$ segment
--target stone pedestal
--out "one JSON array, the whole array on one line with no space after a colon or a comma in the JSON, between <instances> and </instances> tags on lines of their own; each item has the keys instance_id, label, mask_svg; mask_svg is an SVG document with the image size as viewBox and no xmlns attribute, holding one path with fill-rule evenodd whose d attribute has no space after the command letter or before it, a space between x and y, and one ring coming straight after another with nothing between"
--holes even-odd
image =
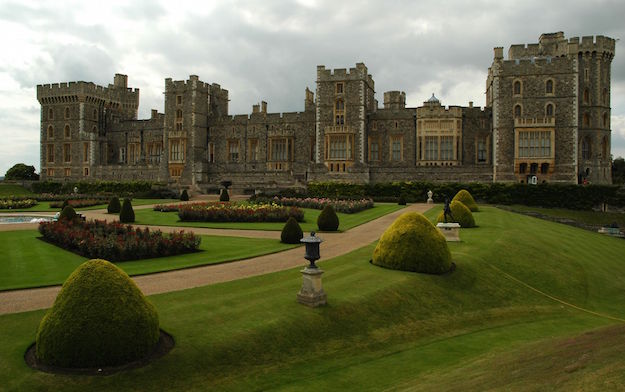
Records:
<instances>
[{"instance_id":1,"label":"stone pedestal","mask_svg":"<svg viewBox=\"0 0 625 392\"><path fill-rule=\"evenodd\" d=\"M318 268L309 268L307 267L299 272L302 272L303 281L301 289L297 296L297 301L302 304L312 307L316 307L324 305L327 303L327 298L322 286L321 276L324 271Z\"/></svg>"},{"instance_id":2,"label":"stone pedestal","mask_svg":"<svg viewBox=\"0 0 625 392\"><path fill-rule=\"evenodd\" d=\"M437 227L442 233L445 237L446 241L451 242L455 242L460 241L459 234L460 225L457 223L437 223Z\"/></svg>"}]
</instances>

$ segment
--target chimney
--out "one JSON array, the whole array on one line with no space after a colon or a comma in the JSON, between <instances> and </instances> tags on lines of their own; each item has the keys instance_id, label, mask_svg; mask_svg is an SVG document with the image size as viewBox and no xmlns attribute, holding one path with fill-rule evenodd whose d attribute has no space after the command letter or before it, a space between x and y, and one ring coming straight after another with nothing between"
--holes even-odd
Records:
<instances>
[{"instance_id":1,"label":"chimney","mask_svg":"<svg viewBox=\"0 0 625 392\"><path fill-rule=\"evenodd\" d=\"M266 114L267 112L267 102L263 101L261 101L261 112Z\"/></svg>"},{"instance_id":2,"label":"chimney","mask_svg":"<svg viewBox=\"0 0 625 392\"><path fill-rule=\"evenodd\" d=\"M473 101L469 101L469 108L472 108L473 106Z\"/></svg>"},{"instance_id":3,"label":"chimney","mask_svg":"<svg viewBox=\"0 0 625 392\"><path fill-rule=\"evenodd\" d=\"M151 119L153 119L157 118L158 114L158 113L157 109L151 109Z\"/></svg>"}]
</instances>

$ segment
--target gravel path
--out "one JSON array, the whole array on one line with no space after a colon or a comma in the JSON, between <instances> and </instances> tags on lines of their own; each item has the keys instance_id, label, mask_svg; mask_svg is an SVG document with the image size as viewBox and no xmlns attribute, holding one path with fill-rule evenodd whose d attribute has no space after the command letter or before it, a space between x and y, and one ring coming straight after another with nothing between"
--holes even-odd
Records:
<instances>
[{"instance_id":1,"label":"gravel path","mask_svg":"<svg viewBox=\"0 0 625 392\"><path fill-rule=\"evenodd\" d=\"M306 265L307 261L303 257L304 250L300 247L281 252L234 262L138 276L133 278L144 294L148 295L175 291L265 274ZM319 237L323 239L320 250L322 257L320 262L347 253L376 241L384 231L400 214L410 211L426 212L432 206L425 204L412 204L403 209L391 213L342 233L320 233ZM0 314L14 313L50 307L59 291L61 286L0 292ZM263 231L204 229L193 228L194 233L201 234L266 238L279 238L280 233ZM164 231L181 228L155 226ZM94 211L87 213L90 217L99 213Z\"/></svg>"}]
</instances>

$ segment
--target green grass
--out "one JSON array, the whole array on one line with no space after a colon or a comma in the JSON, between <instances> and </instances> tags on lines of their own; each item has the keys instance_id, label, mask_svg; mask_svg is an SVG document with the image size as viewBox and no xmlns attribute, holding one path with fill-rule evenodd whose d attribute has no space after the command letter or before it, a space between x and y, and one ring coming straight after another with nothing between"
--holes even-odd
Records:
<instances>
[{"instance_id":1,"label":"green grass","mask_svg":"<svg viewBox=\"0 0 625 392\"><path fill-rule=\"evenodd\" d=\"M36 205L29 208L6 210L8 209L0 209L0 212L59 212L61 208L54 208L49 206L51 202L47 201L41 201ZM133 199L132 202L133 207L144 205L158 204L165 203L169 203L176 202L176 200L170 199ZM108 203L100 204L88 207L77 208L77 211L95 210L107 208Z\"/></svg>"},{"instance_id":2,"label":"green grass","mask_svg":"<svg viewBox=\"0 0 625 392\"><path fill-rule=\"evenodd\" d=\"M625 339L611 328L624 324L609 317L625 318L625 262L625 241L488 207L475 215L479 228L461 229L462 242L449 244L458 269L449 275L435 276L381 269L368 263L375 244L321 264L329 306L312 310L296 303L295 295L302 281L298 269L150 297L158 309L162 328L175 335L176 348L149 366L104 377L52 375L31 370L23 363L23 352L32 341L43 311L0 316L0 384L7 390L197 390L371 391L384 390L485 390L491 388L507 390L610 390L625 383L622 356ZM431 220L438 211L433 209L426 214ZM585 359L574 355L591 352ZM601 343L606 336L613 336L609 342Z\"/></svg>"},{"instance_id":3,"label":"green grass","mask_svg":"<svg viewBox=\"0 0 625 392\"><path fill-rule=\"evenodd\" d=\"M615 222L621 227L625 227L625 213L576 210L550 208L534 207L519 205L513 205L509 207L514 211L525 212L536 212L548 216L558 218L564 218L591 225L600 226L609 225Z\"/></svg>"},{"instance_id":4,"label":"green grass","mask_svg":"<svg viewBox=\"0 0 625 392\"><path fill-rule=\"evenodd\" d=\"M7 183L0 183L0 197L13 196L33 196L34 194L30 191L22 186L17 184Z\"/></svg>"},{"instance_id":5,"label":"green grass","mask_svg":"<svg viewBox=\"0 0 625 392\"><path fill-rule=\"evenodd\" d=\"M254 222L250 223L244 222L180 222L177 212L161 212L150 210L137 210L135 212L136 224L190 227L197 227L227 229L271 230L277 231L281 231L285 222ZM405 207L396 204L384 203L376 203L374 207L357 213L351 214L337 213L339 220L339 231L344 231ZM316 231L318 230L316 222L321 210L311 209L305 209L304 222L300 222L300 226L304 232Z\"/></svg>"},{"instance_id":6,"label":"green grass","mask_svg":"<svg viewBox=\"0 0 625 392\"><path fill-rule=\"evenodd\" d=\"M41 240L37 231L9 231L0 233L0 254L3 255L0 264L0 290L61 284L77 266L88 259ZM253 238L213 236L201 236L200 252L167 257L120 262L118 266L131 275L137 275L237 260L284 250L295 246L280 243L279 240L273 240Z\"/></svg>"}]
</instances>

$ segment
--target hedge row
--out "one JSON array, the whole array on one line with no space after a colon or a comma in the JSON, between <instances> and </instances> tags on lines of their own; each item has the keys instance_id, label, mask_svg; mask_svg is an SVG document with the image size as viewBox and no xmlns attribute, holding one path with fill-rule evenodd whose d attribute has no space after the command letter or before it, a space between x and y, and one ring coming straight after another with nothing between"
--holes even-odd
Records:
<instances>
[{"instance_id":1,"label":"hedge row","mask_svg":"<svg viewBox=\"0 0 625 392\"><path fill-rule=\"evenodd\" d=\"M85 194L108 193L114 193L118 194L125 193L130 193L149 192L152 188L153 183L148 181L129 181L125 182L107 181L86 181L68 182L64 183L48 181L35 182L31 185L34 193L51 193L55 194L64 193L68 194L73 192L75 187L78 188L78 192Z\"/></svg>"},{"instance_id":2,"label":"hedge row","mask_svg":"<svg viewBox=\"0 0 625 392\"><path fill-rule=\"evenodd\" d=\"M443 202L446 196L450 198L462 189L469 191L477 201L482 203L510 205L517 204L532 206L553 207L588 210L598 206L602 203L607 203L612 206L625 207L625 188L612 185L588 185L584 186L571 184L547 184L531 185L516 183L446 183L420 182L394 182L392 183L362 184L330 183L308 183L308 197L349 198L362 198L369 197L376 201L397 201L399 195L404 195L409 202L426 202L428 189L432 191L435 202Z\"/></svg>"}]
</instances>

